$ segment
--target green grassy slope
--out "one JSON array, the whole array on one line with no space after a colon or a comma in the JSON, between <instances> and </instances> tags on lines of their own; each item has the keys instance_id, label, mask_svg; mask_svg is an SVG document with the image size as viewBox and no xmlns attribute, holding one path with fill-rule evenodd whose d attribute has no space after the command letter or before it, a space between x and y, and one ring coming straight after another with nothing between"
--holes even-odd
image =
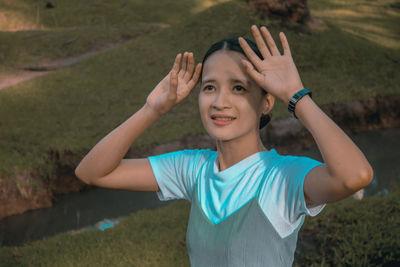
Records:
<instances>
[{"instance_id":1,"label":"green grassy slope","mask_svg":"<svg viewBox=\"0 0 400 267\"><path fill-rule=\"evenodd\" d=\"M285 30L292 48L292 52L305 86L312 90L314 99L319 105L352 100L369 96L382 95L400 92L400 78L398 64L400 57L399 50L387 47L350 33L344 30L331 19L324 20L326 27L322 30L315 30L309 35L300 34L271 22L259 20L242 1L232 1L227 3L217 5L188 17L181 22L130 41L117 48L70 67L7 89L0 91L0 152L1 172L10 173L14 168L39 170L43 174L50 173L53 164L49 157L49 152L72 152L77 159L83 156L98 140L141 107L144 103L147 95L169 70L176 53L193 50L198 61L213 42L225 37L239 35L250 37L250 26L254 23L268 25L276 38L279 30ZM163 117L141 137L137 141L133 146L144 146L178 139L185 135L204 133L197 111L197 89L189 98ZM273 112L273 119L288 116L286 108L278 102Z\"/></svg>"},{"instance_id":2,"label":"green grassy slope","mask_svg":"<svg viewBox=\"0 0 400 267\"><path fill-rule=\"evenodd\" d=\"M372 42L384 47L395 49L400 49L400 29L398 26L399 20L400 2L397 0L379 1L357 0L344 1L342 0L327 0L323 1L313 0L308 2L311 9L311 13L315 18L319 18L326 22L334 23L344 31L361 38Z\"/></svg>"},{"instance_id":3,"label":"green grassy slope","mask_svg":"<svg viewBox=\"0 0 400 267\"><path fill-rule=\"evenodd\" d=\"M45 0L1 0L0 5L0 72L12 72L17 68L22 66L39 64L44 60L52 60L76 55L114 43L136 37L144 32L162 26L166 26L179 23L183 20L211 6L227 0L170 0L156 1L134 0L117 0L113 1L99 0L75 1ZM46 8L46 3L52 3L54 8Z\"/></svg>"},{"instance_id":4,"label":"green grassy slope","mask_svg":"<svg viewBox=\"0 0 400 267\"><path fill-rule=\"evenodd\" d=\"M115 26L105 27L99 26L68 28L45 30L7 32L0 32L0 79L6 79L6 74L17 72L26 67L33 67L45 65L61 59L80 55L88 52L97 51L111 45L122 43L128 40L136 38L144 34L157 30L166 26L153 23L139 23L125 26Z\"/></svg>"},{"instance_id":5,"label":"green grassy slope","mask_svg":"<svg viewBox=\"0 0 400 267\"><path fill-rule=\"evenodd\" d=\"M5 16L0 20L0 28L3 30L10 30L31 28L35 29L48 28L94 26L104 26L127 25L144 22L153 23L155 22L173 24L178 23L185 18L201 11L215 4L228 1L226 0L168 0L158 1L136 0L116 0L112 1L102 0L85 0L87 1L73 0L66 1L60 0L2 0L0 4L0 9ZM52 3L53 8L46 8L47 3Z\"/></svg>"}]
</instances>

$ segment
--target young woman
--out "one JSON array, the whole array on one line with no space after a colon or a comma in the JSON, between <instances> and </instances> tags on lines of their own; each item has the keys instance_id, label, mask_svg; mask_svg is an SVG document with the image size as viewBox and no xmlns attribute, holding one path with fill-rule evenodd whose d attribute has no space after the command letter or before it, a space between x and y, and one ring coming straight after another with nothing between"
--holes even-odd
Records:
<instances>
[{"instance_id":1,"label":"young woman","mask_svg":"<svg viewBox=\"0 0 400 267\"><path fill-rule=\"evenodd\" d=\"M259 28L253 25L251 29L256 43L242 38L227 39L214 44L206 54L202 64L194 65L193 53L184 53L181 67L181 54L177 55L171 71L152 91L143 107L99 142L85 157L76 169L77 177L89 184L110 188L144 191L156 191L161 201L179 198L190 200L192 204L186 239L191 266L292 266L298 234L306 215L315 216L329 203L341 200L367 186L373 178L373 170L364 155L345 133L313 102L310 92L304 88L292 58L288 42L283 32L279 36L284 50L282 55L266 27ZM201 85L199 95L199 108L202 122L209 135L215 139L217 151L206 149L183 150L140 159L122 159L133 142L161 116L187 97L200 78ZM269 114L276 98L284 102L296 118L311 132L322 154L324 163L305 157L279 155L275 149L267 150L261 141L259 131L269 120Z\"/></svg>"}]
</instances>

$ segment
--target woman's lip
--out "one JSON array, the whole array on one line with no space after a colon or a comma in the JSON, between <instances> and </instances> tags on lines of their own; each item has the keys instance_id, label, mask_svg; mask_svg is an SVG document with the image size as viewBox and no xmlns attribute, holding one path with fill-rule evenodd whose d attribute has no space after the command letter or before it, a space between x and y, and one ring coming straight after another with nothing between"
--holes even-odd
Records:
<instances>
[{"instance_id":1,"label":"woman's lip","mask_svg":"<svg viewBox=\"0 0 400 267\"><path fill-rule=\"evenodd\" d=\"M216 119L212 119L213 122L217 125L227 125L231 123L234 119L234 118L230 120L218 120L218 118Z\"/></svg>"}]
</instances>

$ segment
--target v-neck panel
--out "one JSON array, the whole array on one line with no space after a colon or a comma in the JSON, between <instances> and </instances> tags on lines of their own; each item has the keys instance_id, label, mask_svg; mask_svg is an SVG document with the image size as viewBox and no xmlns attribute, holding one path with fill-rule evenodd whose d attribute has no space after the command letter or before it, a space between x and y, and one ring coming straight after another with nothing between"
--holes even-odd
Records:
<instances>
[{"instance_id":1,"label":"v-neck panel","mask_svg":"<svg viewBox=\"0 0 400 267\"><path fill-rule=\"evenodd\" d=\"M272 151L270 150L265 150L267 151L262 151L256 152L248 156L240 161L229 167L221 171L220 171L219 167L218 152L216 154L213 165L213 171L214 177L216 177L222 180L230 180L231 178L236 176L246 170L253 165L257 163L262 159L263 159L263 155L264 153L268 153L268 154Z\"/></svg>"},{"instance_id":2,"label":"v-neck panel","mask_svg":"<svg viewBox=\"0 0 400 267\"><path fill-rule=\"evenodd\" d=\"M198 197L198 192L195 192L195 196L196 198L194 201L196 206L200 211L200 212L204 218L207 222L209 224L213 226L217 227L222 223L223 223L232 217L237 213L243 209L247 206L251 205L252 202L256 200L258 200L257 195L252 198L231 214L220 221L216 224L213 223L208 217L205 213L200 204Z\"/></svg>"},{"instance_id":3,"label":"v-neck panel","mask_svg":"<svg viewBox=\"0 0 400 267\"><path fill-rule=\"evenodd\" d=\"M265 222L271 225L275 233L283 239L288 238L288 236L284 237L281 237L281 236L277 230L264 212L259 202L258 197L258 193L257 191L256 195L243 205L234 212L216 224L215 224L210 220L201 207L200 203L198 199L197 194L195 194L194 205L196 205L196 208L200 210L201 215L207 223L213 227L223 227L219 225L224 224L233 217L235 216L248 206L251 206L247 208L251 208L253 204L253 202L256 202L256 206L257 211L261 216Z\"/></svg>"}]
</instances>

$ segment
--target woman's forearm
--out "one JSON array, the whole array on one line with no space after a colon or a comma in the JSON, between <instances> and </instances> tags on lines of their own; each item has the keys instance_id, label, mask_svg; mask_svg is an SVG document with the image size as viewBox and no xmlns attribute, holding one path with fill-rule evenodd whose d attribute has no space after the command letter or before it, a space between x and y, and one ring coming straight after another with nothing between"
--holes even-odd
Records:
<instances>
[{"instance_id":1,"label":"woman's forearm","mask_svg":"<svg viewBox=\"0 0 400 267\"><path fill-rule=\"evenodd\" d=\"M296 103L295 112L297 117L313 136L317 144L326 165L332 177L337 180L344 183L346 187L355 191L367 186L371 182L373 174L372 168L364 155L352 140L344 133L342 129L323 112L307 94Z\"/></svg>"},{"instance_id":2,"label":"woman's forearm","mask_svg":"<svg viewBox=\"0 0 400 267\"><path fill-rule=\"evenodd\" d=\"M167 112L174 106L178 104L188 96L197 83L200 76L202 65L198 64L195 68L193 53L184 52L183 58L182 69L180 67L182 55L178 54L175 59L172 69L158 84L147 97L145 105L127 120L101 140L84 158L78 166L75 171L76 176L85 182L90 184L94 180L109 174L118 167L122 159L134 141L163 114Z\"/></svg>"},{"instance_id":3,"label":"woman's forearm","mask_svg":"<svg viewBox=\"0 0 400 267\"><path fill-rule=\"evenodd\" d=\"M127 152L134 141L148 128L161 116L152 110L145 104L144 106L123 123L111 132L95 145L92 149L82 160L75 171L76 176L85 182L90 184L92 180L106 175L115 169L119 164Z\"/></svg>"}]
</instances>

